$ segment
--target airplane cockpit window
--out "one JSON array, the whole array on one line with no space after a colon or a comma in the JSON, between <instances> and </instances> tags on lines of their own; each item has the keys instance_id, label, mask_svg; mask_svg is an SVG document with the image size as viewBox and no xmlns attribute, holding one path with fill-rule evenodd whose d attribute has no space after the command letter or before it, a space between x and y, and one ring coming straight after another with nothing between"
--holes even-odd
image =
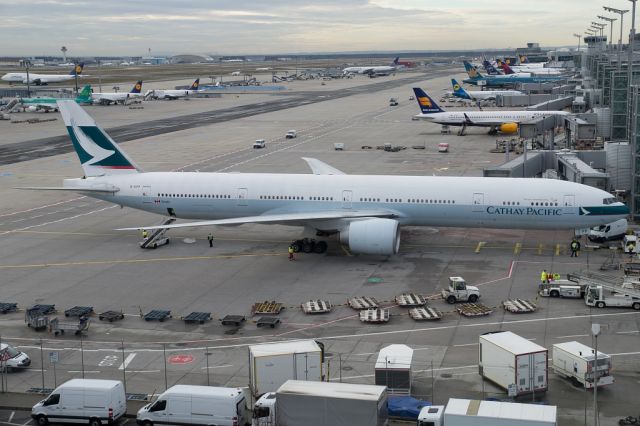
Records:
<instances>
[{"instance_id":1,"label":"airplane cockpit window","mask_svg":"<svg viewBox=\"0 0 640 426\"><path fill-rule=\"evenodd\" d=\"M607 198L603 199L603 204L606 205L612 204L617 202L617 199L614 197L610 197L612 198Z\"/></svg>"}]
</instances>

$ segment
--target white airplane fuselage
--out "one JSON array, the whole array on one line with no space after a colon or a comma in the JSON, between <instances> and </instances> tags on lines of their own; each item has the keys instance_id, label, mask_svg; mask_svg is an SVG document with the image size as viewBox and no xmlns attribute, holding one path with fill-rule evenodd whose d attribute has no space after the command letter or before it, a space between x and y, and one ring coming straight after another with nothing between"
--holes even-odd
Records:
<instances>
[{"instance_id":1,"label":"white airplane fuselage","mask_svg":"<svg viewBox=\"0 0 640 426\"><path fill-rule=\"evenodd\" d=\"M178 90L172 89L170 90L153 90L154 97L161 99L175 99L188 96L198 92L195 90Z\"/></svg>"},{"instance_id":2,"label":"white airplane fuselage","mask_svg":"<svg viewBox=\"0 0 640 426\"><path fill-rule=\"evenodd\" d=\"M87 193L87 195L117 204L162 215L174 214L178 218L209 220L292 213L379 211L391 212L400 225L537 229L563 229L586 228L608 223L626 217L628 210L624 204L616 202L609 193L587 186L561 180L501 178L409 176L285 174L149 172L145 173L122 174L64 180L64 186L68 188L113 188L114 193ZM341 228L341 218L325 222L314 220L313 225L316 229L329 231Z\"/></svg>"},{"instance_id":3,"label":"white airplane fuselage","mask_svg":"<svg viewBox=\"0 0 640 426\"><path fill-rule=\"evenodd\" d=\"M94 102L106 104L109 103L120 103L124 102L128 99L138 98L144 95L140 93L120 92L111 92L97 93L95 92L91 94L91 98Z\"/></svg>"},{"instance_id":4,"label":"white airplane fuselage","mask_svg":"<svg viewBox=\"0 0 640 426\"><path fill-rule=\"evenodd\" d=\"M39 74L29 73L29 83L52 83L73 80L75 76L67 74L63 74L59 75L55 74ZM4 81L13 82L27 83L27 73L7 73L0 78Z\"/></svg>"},{"instance_id":5,"label":"white airplane fuselage","mask_svg":"<svg viewBox=\"0 0 640 426\"><path fill-rule=\"evenodd\" d=\"M470 126L496 126L507 123L518 123L542 117L547 117L553 115L568 115L569 113L562 111L512 111L490 110L484 111L449 111L425 114L423 113L417 115L418 118L430 121L438 124L457 125L464 123Z\"/></svg>"},{"instance_id":6,"label":"white airplane fuselage","mask_svg":"<svg viewBox=\"0 0 640 426\"><path fill-rule=\"evenodd\" d=\"M485 91L466 91L469 96L474 99L479 100L484 100L495 99L499 95L506 96L519 95L523 95L523 93L519 91L515 90L489 90Z\"/></svg>"},{"instance_id":7,"label":"white airplane fuselage","mask_svg":"<svg viewBox=\"0 0 640 426\"><path fill-rule=\"evenodd\" d=\"M370 73L389 73L395 71L397 67L391 66L357 66L355 67L348 67L343 69L343 73L355 73L359 74Z\"/></svg>"}]
</instances>

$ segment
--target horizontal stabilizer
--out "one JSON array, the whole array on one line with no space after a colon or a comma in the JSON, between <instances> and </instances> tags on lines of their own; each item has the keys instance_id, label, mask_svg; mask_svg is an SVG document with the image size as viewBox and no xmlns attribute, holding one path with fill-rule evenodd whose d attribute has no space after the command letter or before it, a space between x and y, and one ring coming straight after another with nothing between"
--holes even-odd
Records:
<instances>
[{"instance_id":1,"label":"horizontal stabilizer","mask_svg":"<svg viewBox=\"0 0 640 426\"><path fill-rule=\"evenodd\" d=\"M147 229L148 230L182 228L206 226L225 225L237 225L249 223L271 223L302 222L328 220L343 219L354 219L371 217L382 218L392 218L398 215L392 211L378 210L336 210L334 211L323 211L276 214L269 214L257 216L251 216L227 219L201 221L169 225L147 226L128 228L119 228L118 231Z\"/></svg>"}]
</instances>

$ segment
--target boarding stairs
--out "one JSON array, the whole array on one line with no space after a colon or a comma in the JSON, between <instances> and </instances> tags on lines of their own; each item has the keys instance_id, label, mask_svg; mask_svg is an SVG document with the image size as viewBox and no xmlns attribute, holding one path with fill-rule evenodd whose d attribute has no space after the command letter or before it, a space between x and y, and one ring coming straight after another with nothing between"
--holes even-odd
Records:
<instances>
[{"instance_id":1,"label":"boarding stairs","mask_svg":"<svg viewBox=\"0 0 640 426\"><path fill-rule=\"evenodd\" d=\"M168 230L168 228L159 228L150 233L150 235L140 243L140 247L149 249L154 248L154 249L163 244L168 244L169 240L168 237L165 237L165 234ZM177 219L174 217L170 217L166 219L160 225L168 225L174 222Z\"/></svg>"},{"instance_id":2,"label":"boarding stairs","mask_svg":"<svg viewBox=\"0 0 640 426\"><path fill-rule=\"evenodd\" d=\"M2 111L8 113L12 112L13 109L17 106L18 106L20 102L18 98L14 98L6 105L1 108L0 109Z\"/></svg>"},{"instance_id":3,"label":"boarding stairs","mask_svg":"<svg viewBox=\"0 0 640 426\"><path fill-rule=\"evenodd\" d=\"M640 298L640 283L626 279L621 276L614 276L591 271L582 271L582 272L571 274L571 280L576 282L583 286L600 286L604 289L614 292L628 295L635 298Z\"/></svg>"}]
</instances>

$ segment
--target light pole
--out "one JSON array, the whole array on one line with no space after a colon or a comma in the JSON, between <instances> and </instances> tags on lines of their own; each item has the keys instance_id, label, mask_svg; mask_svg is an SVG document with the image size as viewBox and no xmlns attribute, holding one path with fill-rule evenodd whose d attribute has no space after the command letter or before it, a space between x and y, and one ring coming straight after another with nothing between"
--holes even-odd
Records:
<instances>
[{"instance_id":1,"label":"light pole","mask_svg":"<svg viewBox=\"0 0 640 426\"><path fill-rule=\"evenodd\" d=\"M594 417L594 425L598 426L599 422L598 410L597 401L597 390L598 376L597 363L598 359L597 338L600 333L601 329L600 324L593 323L591 329L591 333L594 339L595 343L593 376L594 390L594 399L593 403Z\"/></svg>"},{"instance_id":2,"label":"light pole","mask_svg":"<svg viewBox=\"0 0 640 426\"><path fill-rule=\"evenodd\" d=\"M591 23L591 27L599 31L600 31L600 35L602 38L603 34L603 29L605 28L606 24L604 24L597 22L592 21Z\"/></svg>"},{"instance_id":3,"label":"light pole","mask_svg":"<svg viewBox=\"0 0 640 426\"><path fill-rule=\"evenodd\" d=\"M633 75L632 70L635 33L635 28L636 0L630 0L632 4L631 26L629 38L628 55L627 86L628 84L627 101L627 115L628 113L627 128L628 133L627 137L632 148L632 166L634 171L638 167L637 160L638 151L637 150L635 136L635 129L632 129L633 121L632 82ZM638 189L635 182L636 179L632 179L631 192L634 195ZM635 212L637 208L635 200L635 197L632 197L632 211Z\"/></svg>"},{"instance_id":4,"label":"light pole","mask_svg":"<svg viewBox=\"0 0 640 426\"><path fill-rule=\"evenodd\" d=\"M618 44L618 70L620 70L621 66L621 56L622 46L623 24L623 20L624 14L628 12L628 10L624 10L613 8L607 6L603 6L604 10L610 12L619 14L620 16L621 21L620 26L620 36Z\"/></svg>"},{"instance_id":5,"label":"light pole","mask_svg":"<svg viewBox=\"0 0 640 426\"><path fill-rule=\"evenodd\" d=\"M582 35L580 34L574 33L573 36L577 38L578 38L578 46L577 50L579 51L580 50L580 46Z\"/></svg>"},{"instance_id":6,"label":"light pole","mask_svg":"<svg viewBox=\"0 0 640 426\"><path fill-rule=\"evenodd\" d=\"M617 18L612 18L604 16L598 15L598 18L609 22L610 30L610 37L609 44L610 50L612 47L612 40L613 26L613 22L617 20Z\"/></svg>"}]
</instances>

